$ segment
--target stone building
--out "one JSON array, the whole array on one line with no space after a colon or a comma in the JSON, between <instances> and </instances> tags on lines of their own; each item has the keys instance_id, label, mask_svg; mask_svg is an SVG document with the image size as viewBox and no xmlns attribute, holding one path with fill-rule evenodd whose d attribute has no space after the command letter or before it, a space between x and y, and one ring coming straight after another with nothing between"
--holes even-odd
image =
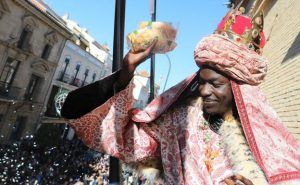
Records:
<instances>
[{"instance_id":1,"label":"stone building","mask_svg":"<svg viewBox=\"0 0 300 185\"><path fill-rule=\"evenodd\" d=\"M72 36L69 30L65 27L57 16L50 13L44 9L40 1L36 0L0 0L0 137L0 142L5 143L17 140L26 135L33 134L39 121L43 109L46 96L51 84L51 80L53 76L66 40Z\"/></svg>"},{"instance_id":2,"label":"stone building","mask_svg":"<svg viewBox=\"0 0 300 185\"><path fill-rule=\"evenodd\" d=\"M62 17L65 24L71 32L72 36L71 40L68 40L65 45L61 55L59 61L56 71L52 80L51 87L48 92L45 113L42 119L41 132L51 129L59 134L53 137L67 137L71 140L75 132L67 126L65 120L60 115L60 110L68 93L73 90L94 82L110 74L112 69L112 58L108 48L100 44L88 33L87 29L81 27L74 21L70 20L68 14ZM48 135L53 133L48 132L44 134Z\"/></svg>"},{"instance_id":3,"label":"stone building","mask_svg":"<svg viewBox=\"0 0 300 185\"><path fill-rule=\"evenodd\" d=\"M245 0L243 5L248 10L252 9L254 13L262 10L265 16L264 23L264 28L267 41L262 54L268 59L268 73L265 81L261 86L261 87L270 103L275 109L283 122L288 129L296 138L300 143L300 69L300 0ZM240 0L232 1L236 3Z\"/></svg>"}]
</instances>

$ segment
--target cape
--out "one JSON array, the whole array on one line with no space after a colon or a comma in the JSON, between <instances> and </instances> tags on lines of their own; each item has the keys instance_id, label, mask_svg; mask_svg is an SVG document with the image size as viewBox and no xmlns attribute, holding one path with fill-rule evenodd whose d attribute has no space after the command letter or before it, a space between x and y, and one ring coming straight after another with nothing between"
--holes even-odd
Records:
<instances>
[{"instance_id":1,"label":"cape","mask_svg":"<svg viewBox=\"0 0 300 185\"><path fill-rule=\"evenodd\" d=\"M231 80L231 86L245 136L254 157L257 163L264 172L270 184L274 184L283 181L298 179L300 179L300 146L292 135L287 130L279 118L277 114L267 101L259 87L246 84L239 84ZM177 100L184 91L188 88L192 88L197 76L195 73L159 96L152 101L145 109L141 110L137 109L133 111L132 120L138 123L149 123L155 120L172 105L177 102Z\"/></svg>"}]
</instances>

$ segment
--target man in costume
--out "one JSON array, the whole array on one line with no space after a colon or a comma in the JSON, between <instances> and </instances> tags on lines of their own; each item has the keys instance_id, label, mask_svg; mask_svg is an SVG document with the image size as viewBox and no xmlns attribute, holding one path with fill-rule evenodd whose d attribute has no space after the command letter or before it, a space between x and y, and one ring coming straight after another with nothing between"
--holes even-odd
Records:
<instances>
[{"instance_id":1,"label":"man in costume","mask_svg":"<svg viewBox=\"0 0 300 185\"><path fill-rule=\"evenodd\" d=\"M258 86L263 80L266 74L266 61L260 54L265 41L262 30L263 22L260 15L250 19L236 9L230 11L223 19L215 33L204 38L197 46L194 52L194 58L200 70L167 91L155 99L143 110L132 109L133 102L132 91L134 84L130 81L137 66L150 56L155 43L145 50L136 53L130 52L124 57L123 69L102 80L69 93L62 110L62 115L67 118L79 137L84 141L86 145L96 150L107 153L128 163L144 161L150 159L160 159L163 167L163 177L165 184L201 184L205 185L218 184L232 184L239 183L248 185L279 184L300 184L300 148L295 139L285 129L274 110L270 107Z\"/></svg>"}]
</instances>

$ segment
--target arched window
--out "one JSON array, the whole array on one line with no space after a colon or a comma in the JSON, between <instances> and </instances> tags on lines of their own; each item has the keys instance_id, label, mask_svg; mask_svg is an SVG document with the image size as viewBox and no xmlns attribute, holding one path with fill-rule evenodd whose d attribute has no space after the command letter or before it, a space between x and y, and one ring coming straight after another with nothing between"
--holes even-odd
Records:
<instances>
[{"instance_id":1,"label":"arched window","mask_svg":"<svg viewBox=\"0 0 300 185\"><path fill-rule=\"evenodd\" d=\"M53 31L51 31L45 35L45 46L42 53L41 58L45 59L46 61L49 57L53 47L58 41L58 39L56 33Z\"/></svg>"},{"instance_id":2,"label":"arched window","mask_svg":"<svg viewBox=\"0 0 300 185\"><path fill-rule=\"evenodd\" d=\"M66 56L64 61L63 66L64 66L62 71L60 72L60 76L59 80L63 82L67 82L69 80L68 78L68 74L67 76L66 71L70 62L71 58L70 56ZM66 76L66 80L65 78Z\"/></svg>"},{"instance_id":3,"label":"arched window","mask_svg":"<svg viewBox=\"0 0 300 185\"><path fill-rule=\"evenodd\" d=\"M14 78L18 69L20 62L10 57L8 57L5 65L0 78L0 83L5 86L5 89L8 89L14 80Z\"/></svg>"},{"instance_id":4,"label":"arched window","mask_svg":"<svg viewBox=\"0 0 300 185\"><path fill-rule=\"evenodd\" d=\"M30 46L30 41L32 37L34 30L39 27L36 20L31 15L27 15L22 18L22 20L23 24L21 33L19 39L18 43L17 41L17 46L18 48L23 50L30 51L31 47Z\"/></svg>"},{"instance_id":5,"label":"arched window","mask_svg":"<svg viewBox=\"0 0 300 185\"><path fill-rule=\"evenodd\" d=\"M84 86L86 81L86 79L88 76L90 69L87 67L84 74L84 79L81 85L82 86Z\"/></svg>"},{"instance_id":6,"label":"arched window","mask_svg":"<svg viewBox=\"0 0 300 185\"><path fill-rule=\"evenodd\" d=\"M33 30L32 30L27 26L24 28L23 29L18 42L17 45L17 47L20 49L24 49L22 50L28 49L29 45L29 42L32 36L33 32Z\"/></svg>"},{"instance_id":7,"label":"arched window","mask_svg":"<svg viewBox=\"0 0 300 185\"><path fill-rule=\"evenodd\" d=\"M77 63L75 69L75 74L78 73L80 69L81 65L81 63ZM75 75L75 76L76 76L77 75Z\"/></svg>"},{"instance_id":8,"label":"arched window","mask_svg":"<svg viewBox=\"0 0 300 185\"><path fill-rule=\"evenodd\" d=\"M48 44L46 44L43 50L41 57L42 58L46 60L48 59L50 54L52 50L52 45Z\"/></svg>"},{"instance_id":9,"label":"arched window","mask_svg":"<svg viewBox=\"0 0 300 185\"><path fill-rule=\"evenodd\" d=\"M98 73L94 72L92 78L92 82L94 82L96 78L97 74Z\"/></svg>"},{"instance_id":10,"label":"arched window","mask_svg":"<svg viewBox=\"0 0 300 185\"><path fill-rule=\"evenodd\" d=\"M77 86L79 86L80 80L78 79L77 78L81 65L81 64L79 61L75 67L75 71L74 72L75 74L71 84Z\"/></svg>"}]
</instances>

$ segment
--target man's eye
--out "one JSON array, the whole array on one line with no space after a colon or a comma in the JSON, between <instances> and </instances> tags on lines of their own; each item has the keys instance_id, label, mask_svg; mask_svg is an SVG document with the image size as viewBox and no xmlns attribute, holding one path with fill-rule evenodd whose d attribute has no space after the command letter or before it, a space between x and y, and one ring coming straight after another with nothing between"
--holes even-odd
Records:
<instances>
[{"instance_id":1,"label":"man's eye","mask_svg":"<svg viewBox=\"0 0 300 185\"><path fill-rule=\"evenodd\" d=\"M213 87L218 88L222 86L222 84L213 84L212 83Z\"/></svg>"},{"instance_id":2,"label":"man's eye","mask_svg":"<svg viewBox=\"0 0 300 185\"><path fill-rule=\"evenodd\" d=\"M203 81L199 81L198 84L200 85L204 85L206 83Z\"/></svg>"}]
</instances>

